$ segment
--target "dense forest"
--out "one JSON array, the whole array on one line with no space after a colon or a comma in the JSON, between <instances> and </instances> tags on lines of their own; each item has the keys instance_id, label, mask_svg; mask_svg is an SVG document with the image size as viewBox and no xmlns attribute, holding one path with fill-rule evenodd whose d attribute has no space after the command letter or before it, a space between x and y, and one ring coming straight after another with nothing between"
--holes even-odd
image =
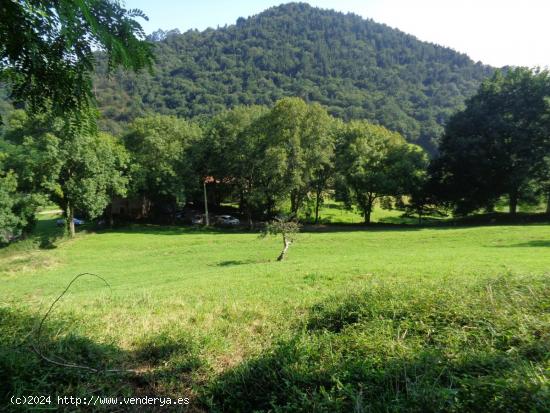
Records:
<instances>
[{"instance_id":1,"label":"dense forest","mask_svg":"<svg viewBox=\"0 0 550 413\"><path fill-rule=\"evenodd\" d=\"M477 90L481 81L492 73L492 68L474 62L467 56L447 48L420 41L413 36L356 15L318 9L302 3L291 3L272 8L248 19L240 18L235 25L202 31L192 30L181 34L176 30L166 32L158 31L148 37L154 44L156 62L152 71L138 74L121 71L105 77L106 64L100 65L95 81L94 91L103 114L102 127L115 134L123 133L127 123L149 112L188 118L214 114L239 105L271 105L282 97L297 96L308 102L317 102L326 107L331 115L347 120L365 119L396 131L430 151L434 151L436 139L442 134L444 122Z\"/></svg>"}]
</instances>

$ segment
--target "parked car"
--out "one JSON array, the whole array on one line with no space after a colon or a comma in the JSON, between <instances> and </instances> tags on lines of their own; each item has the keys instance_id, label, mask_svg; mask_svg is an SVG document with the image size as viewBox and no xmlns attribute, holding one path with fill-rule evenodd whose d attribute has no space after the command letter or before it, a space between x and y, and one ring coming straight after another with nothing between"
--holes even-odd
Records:
<instances>
[{"instance_id":1,"label":"parked car","mask_svg":"<svg viewBox=\"0 0 550 413\"><path fill-rule=\"evenodd\" d=\"M204 223L204 216L200 214L198 214L193 217L191 221L193 225L200 225Z\"/></svg>"},{"instance_id":2,"label":"parked car","mask_svg":"<svg viewBox=\"0 0 550 413\"><path fill-rule=\"evenodd\" d=\"M221 225L225 225L234 226L241 224L239 219L229 215L221 215L216 217L216 222Z\"/></svg>"},{"instance_id":3,"label":"parked car","mask_svg":"<svg viewBox=\"0 0 550 413\"><path fill-rule=\"evenodd\" d=\"M82 225L85 223L84 220L79 219L77 218L73 218L73 223L77 226ZM59 226L64 226L66 222L65 219L59 219L56 221L56 225Z\"/></svg>"}]
</instances>

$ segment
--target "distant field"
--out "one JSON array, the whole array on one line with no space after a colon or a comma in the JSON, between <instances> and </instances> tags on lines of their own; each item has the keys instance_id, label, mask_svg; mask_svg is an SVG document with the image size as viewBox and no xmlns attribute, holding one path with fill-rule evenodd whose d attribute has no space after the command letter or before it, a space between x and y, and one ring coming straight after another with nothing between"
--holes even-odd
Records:
<instances>
[{"instance_id":1,"label":"distant field","mask_svg":"<svg viewBox=\"0 0 550 413\"><path fill-rule=\"evenodd\" d=\"M325 411L346 410L355 403L368 410L414 408L421 411L427 400L467 408L477 394L485 404L491 390L502 399L518 397L537 411L548 405L549 332L550 328L550 229L549 225L421 228L330 230L302 233L290 250L286 262L274 262L282 243L278 238L259 239L255 233L152 226L137 226L96 233L80 233L76 239L50 242L56 232L53 216L44 215L40 225L43 249L32 248L33 239L0 251L0 329L0 366L11 371L11 379L0 378L0 387L8 384L10 392L104 393L115 386L118 392L185 394L192 396L194 408L233 411L269 410L272 405ZM107 377L71 372L63 373L20 350L12 351L74 275L85 272L97 273L109 282L110 289L94 278L82 278L61 301L47 323L46 348L72 360L94 365L123 366L140 369L139 381L125 376ZM271 400L243 400L248 386ZM448 378L458 360L468 379L459 374ZM402 361L414 359L414 370L402 372ZM385 398L380 406L372 399L376 393ZM480 358L476 368L467 366L476 357ZM500 411L497 400L487 411ZM499 377L507 377L504 383L494 384Z\"/></svg>"},{"instance_id":2,"label":"distant field","mask_svg":"<svg viewBox=\"0 0 550 413\"><path fill-rule=\"evenodd\" d=\"M350 209L344 207L341 203L333 201L327 201L321 206L319 216L320 222L340 223L349 224L360 224L364 222L364 218L356 208ZM403 217L403 211L395 210L384 210L377 206L373 211L371 217L372 222L385 223L397 223L401 224L408 223L412 223L416 224L419 221L413 217Z\"/></svg>"}]
</instances>

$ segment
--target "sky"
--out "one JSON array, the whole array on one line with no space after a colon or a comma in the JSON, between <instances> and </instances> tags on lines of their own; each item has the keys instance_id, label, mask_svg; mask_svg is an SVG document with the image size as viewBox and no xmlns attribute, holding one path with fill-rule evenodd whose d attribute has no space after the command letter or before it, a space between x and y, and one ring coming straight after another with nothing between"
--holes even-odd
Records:
<instances>
[{"instance_id":1,"label":"sky","mask_svg":"<svg viewBox=\"0 0 550 413\"><path fill-rule=\"evenodd\" d=\"M473 60L499 67L507 65L550 67L550 0L325 0L301 0L314 6L345 12L351 12L404 31L422 40L439 44L469 55ZM289 1L250 0L123 0L127 8L139 8L149 16L149 22L141 21L147 34L159 28L166 30L177 28L182 32L194 28L201 29L234 24L238 17L246 17L257 14L268 8Z\"/></svg>"}]
</instances>

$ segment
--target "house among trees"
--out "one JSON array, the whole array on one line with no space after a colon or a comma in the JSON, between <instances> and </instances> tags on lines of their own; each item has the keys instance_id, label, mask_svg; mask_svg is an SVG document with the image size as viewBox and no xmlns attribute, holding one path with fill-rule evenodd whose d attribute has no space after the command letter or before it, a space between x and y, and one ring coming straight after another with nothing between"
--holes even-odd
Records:
<instances>
[{"instance_id":1,"label":"house among trees","mask_svg":"<svg viewBox=\"0 0 550 413\"><path fill-rule=\"evenodd\" d=\"M110 217L115 217L127 219L143 219L149 216L151 209L151 202L147 197L143 196L139 198L135 197L126 198L118 196L114 196L112 200L107 212Z\"/></svg>"}]
</instances>

